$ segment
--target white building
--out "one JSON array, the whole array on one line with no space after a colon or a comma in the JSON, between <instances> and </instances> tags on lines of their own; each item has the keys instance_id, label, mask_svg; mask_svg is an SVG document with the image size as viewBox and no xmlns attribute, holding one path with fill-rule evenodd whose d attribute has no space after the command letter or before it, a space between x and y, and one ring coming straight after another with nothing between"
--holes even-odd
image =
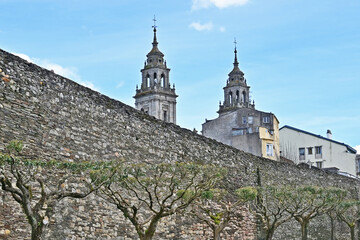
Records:
<instances>
[{"instance_id":1,"label":"white building","mask_svg":"<svg viewBox=\"0 0 360 240\"><path fill-rule=\"evenodd\" d=\"M280 146L281 156L285 158L293 161L297 164L302 163L310 164L319 168L336 170L338 169L339 173L344 172L357 176L356 157L356 150L347 144L332 140L332 135L330 130L327 131L327 137L321 136L286 125L280 128Z\"/></svg>"}]
</instances>

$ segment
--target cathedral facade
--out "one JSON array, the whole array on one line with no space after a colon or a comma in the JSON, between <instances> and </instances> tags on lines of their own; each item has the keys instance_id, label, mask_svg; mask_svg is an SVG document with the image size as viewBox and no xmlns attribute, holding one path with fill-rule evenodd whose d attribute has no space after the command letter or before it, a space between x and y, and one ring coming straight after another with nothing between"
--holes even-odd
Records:
<instances>
[{"instance_id":1,"label":"cathedral facade","mask_svg":"<svg viewBox=\"0 0 360 240\"><path fill-rule=\"evenodd\" d=\"M136 109L137 109L166 122L170 122L176 124L176 99L178 96L175 92L175 85L171 87L169 78L170 68L168 68L165 60L164 59L164 55L158 48L157 36L156 35L157 29L155 23L153 27L154 35L152 44L153 46L150 52L146 55L147 59L144 64L144 68L141 70L142 80L140 88L136 85L135 104Z\"/></svg>"},{"instance_id":2,"label":"cathedral facade","mask_svg":"<svg viewBox=\"0 0 360 240\"><path fill-rule=\"evenodd\" d=\"M240 70L237 58L237 51L235 45L233 69L229 74L224 89L224 101L219 103L218 118L211 120L207 120L202 125L202 134L205 136L247 152L274 160L280 160L279 132L279 122L273 113L263 112L255 109L255 103L250 101L250 86L248 86L243 72Z\"/></svg>"}]
</instances>

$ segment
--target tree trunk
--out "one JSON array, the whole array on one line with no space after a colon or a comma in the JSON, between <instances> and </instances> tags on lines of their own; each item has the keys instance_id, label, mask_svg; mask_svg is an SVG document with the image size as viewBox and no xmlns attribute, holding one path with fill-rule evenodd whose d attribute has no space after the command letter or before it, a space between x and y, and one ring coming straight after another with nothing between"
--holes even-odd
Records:
<instances>
[{"instance_id":1,"label":"tree trunk","mask_svg":"<svg viewBox=\"0 0 360 240\"><path fill-rule=\"evenodd\" d=\"M303 240L307 240L308 239L307 235L308 229L307 230L308 224L309 223L305 221L301 223L301 227L302 237L301 239Z\"/></svg>"},{"instance_id":2,"label":"tree trunk","mask_svg":"<svg viewBox=\"0 0 360 240\"><path fill-rule=\"evenodd\" d=\"M161 217L160 215L156 216L151 220L151 221L148 227L142 237L142 238L139 239L143 240L151 240L153 237L155 233L158 221L162 218Z\"/></svg>"},{"instance_id":3,"label":"tree trunk","mask_svg":"<svg viewBox=\"0 0 360 240\"><path fill-rule=\"evenodd\" d=\"M220 240L220 236L221 230L220 228L215 228L213 231L213 239L216 240Z\"/></svg>"},{"instance_id":4,"label":"tree trunk","mask_svg":"<svg viewBox=\"0 0 360 240\"><path fill-rule=\"evenodd\" d=\"M37 226L32 226L31 236L31 240L41 240L42 235L43 231L43 224L41 223Z\"/></svg>"},{"instance_id":5,"label":"tree trunk","mask_svg":"<svg viewBox=\"0 0 360 240\"><path fill-rule=\"evenodd\" d=\"M334 225L334 221L333 217L332 217L329 215L331 222L331 238L329 239L334 240L334 236L335 238L334 234L334 230L335 226Z\"/></svg>"},{"instance_id":6,"label":"tree trunk","mask_svg":"<svg viewBox=\"0 0 360 240\"><path fill-rule=\"evenodd\" d=\"M272 228L268 230L266 236L266 240L272 240L274 233L275 230L276 229Z\"/></svg>"},{"instance_id":7,"label":"tree trunk","mask_svg":"<svg viewBox=\"0 0 360 240\"><path fill-rule=\"evenodd\" d=\"M352 226L350 226L351 238L351 240L355 240L355 224Z\"/></svg>"}]
</instances>

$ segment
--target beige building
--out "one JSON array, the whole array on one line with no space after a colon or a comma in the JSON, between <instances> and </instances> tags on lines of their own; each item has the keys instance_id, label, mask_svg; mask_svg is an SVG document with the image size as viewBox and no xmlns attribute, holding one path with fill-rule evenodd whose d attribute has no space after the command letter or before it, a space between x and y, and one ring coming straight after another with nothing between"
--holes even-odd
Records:
<instances>
[{"instance_id":1,"label":"beige building","mask_svg":"<svg viewBox=\"0 0 360 240\"><path fill-rule=\"evenodd\" d=\"M251 102L249 94L251 88L247 84L244 74L238 67L237 52L235 47L234 69L228 75L229 77L224 88L224 101L219 106L219 117L212 120L206 120L202 125L202 134L205 136L247 152L274 160L280 160L279 121L273 113L263 112L255 109L255 102Z\"/></svg>"},{"instance_id":2,"label":"beige building","mask_svg":"<svg viewBox=\"0 0 360 240\"><path fill-rule=\"evenodd\" d=\"M280 128L280 138L281 156L293 161L297 164L302 163L306 163L312 166L328 170L331 170L343 174L348 173L355 176L357 175L356 166L356 150L350 146L332 139L332 135L330 130L327 131L327 137L321 136L286 125Z\"/></svg>"}]
</instances>

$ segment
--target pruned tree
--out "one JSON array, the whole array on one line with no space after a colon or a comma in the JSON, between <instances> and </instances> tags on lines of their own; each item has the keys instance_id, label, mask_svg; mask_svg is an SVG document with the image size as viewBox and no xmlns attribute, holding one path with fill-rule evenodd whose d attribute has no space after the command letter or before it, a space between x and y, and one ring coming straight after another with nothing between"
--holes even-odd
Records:
<instances>
[{"instance_id":1,"label":"pruned tree","mask_svg":"<svg viewBox=\"0 0 360 240\"><path fill-rule=\"evenodd\" d=\"M256 198L257 192L255 188L251 187L244 187L236 190L234 194L229 194L228 190L222 189L211 189L204 191L198 199L194 203L190 212L190 213L210 227L212 231L214 240L220 240L220 236L222 232L229 222L235 218L236 212L248 202L253 200Z\"/></svg>"},{"instance_id":2,"label":"pruned tree","mask_svg":"<svg viewBox=\"0 0 360 240\"><path fill-rule=\"evenodd\" d=\"M332 210L344 199L346 195L346 191L338 188L324 188L312 186L303 186L295 188L293 192L292 190L290 197L291 197L290 205L287 209L288 212L293 215L296 221L300 222L301 228L302 240L308 240L308 227L309 223L312 219L316 217Z\"/></svg>"},{"instance_id":3,"label":"pruned tree","mask_svg":"<svg viewBox=\"0 0 360 240\"><path fill-rule=\"evenodd\" d=\"M257 188L258 194L257 198L253 205L253 207L256 213L260 218L264 226L266 233L266 240L270 240L272 239L276 229L282 224L290 220L294 215L290 213L287 210L290 205L291 201L290 195L293 190L293 188L286 186L268 186L266 187L261 187Z\"/></svg>"},{"instance_id":4,"label":"pruned tree","mask_svg":"<svg viewBox=\"0 0 360 240\"><path fill-rule=\"evenodd\" d=\"M346 224L350 229L351 236L351 240L355 240L355 230L356 224L360 219L360 201L351 199L352 200L345 200L340 203L336 208L336 213L339 219L346 223Z\"/></svg>"},{"instance_id":5,"label":"pruned tree","mask_svg":"<svg viewBox=\"0 0 360 240\"><path fill-rule=\"evenodd\" d=\"M97 194L109 202L115 205L132 224L141 240L145 240L152 239L156 231L157 225L162 218L181 212L185 209L206 190L213 188L216 183L222 178L225 173L225 169L210 165L202 165L191 163L163 163L161 164L132 164L125 166L119 168L108 183L98 190Z\"/></svg>"},{"instance_id":6,"label":"pruned tree","mask_svg":"<svg viewBox=\"0 0 360 240\"><path fill-rule=\"evenodd\" d=\"M9 193L12 197L21 207L31 227L31 240L37 240L42 238L44 227L48 224L50 219L53 214L54 207L64 198L84 198L103 184L100 179L94 179L90 182L88 176L85 175L86 171L95 171L99 168L103 168L106 165L86 163L75 163L55 161L56 160L47 161L26 159L14 156L22 150L22 142L18 141L12 141L7 147L11 154L0 154L0 182L2 191ZM70 190L67 186L73 186L75 183L81 185L83 189L76 191L73 189ZM52 179L50 177L57 177Z\"/></svg>"},{"instance_id":7,"label":"pruned tree","mask_svg":"<svg viewBox=\"0 0 360 240\"><path fill-rule=\"evenodd\" d=\"M335 210L334 212L331 208L331 210L327 212L326 213L330 220L330 240L335 240L335 222L337 218L337 215Z\"/></svg>"}]
</instances>

